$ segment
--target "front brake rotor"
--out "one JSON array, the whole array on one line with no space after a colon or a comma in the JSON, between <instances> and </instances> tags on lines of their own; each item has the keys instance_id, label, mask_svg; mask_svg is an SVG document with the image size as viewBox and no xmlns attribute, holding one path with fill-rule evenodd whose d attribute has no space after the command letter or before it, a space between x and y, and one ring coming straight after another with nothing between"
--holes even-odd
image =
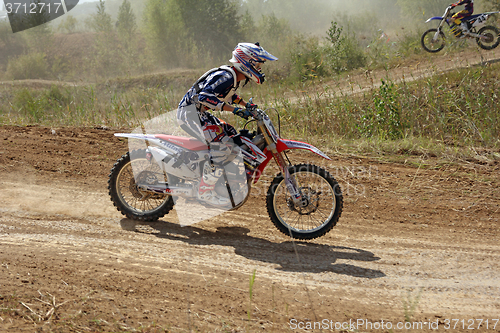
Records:
<instances>
[{"instance_id":1,"label":"front brake rotor","mask_svg":"<svg viewBox=\"0 0 500 333\"><path fill-rule=\"evenodd\" d=\"M317 211L319 204L319 196L321 193L314 191L309 188L301 188L300 190L302 194L302 202L296 205L290 197L287 201L287 204L290 210L296 211L299 215L309 215Z\"/></svg>"}]
</instances>

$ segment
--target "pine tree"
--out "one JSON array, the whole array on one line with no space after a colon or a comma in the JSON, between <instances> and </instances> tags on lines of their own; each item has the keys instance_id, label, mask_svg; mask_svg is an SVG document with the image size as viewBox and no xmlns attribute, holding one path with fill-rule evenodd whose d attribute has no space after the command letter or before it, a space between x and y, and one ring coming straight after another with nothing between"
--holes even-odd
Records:
<instances>
[{"instance_id":1,"label":"pine tree","mask_svg":"<svg viewBox=\"0 0 500 333\"><path fill-rule=\"evenodd\" d=\"M212 56L218 61L226 58L234 48L238 42L241 42L243 35L240 23L241 16L238 13L237 3L232 0L213 0L209 1L203 0L176 0L180 9L185 26L190 39L195 42L198 49L204 50L208 56Z\"/></svg>"},{"instance_id":2,"label":"pine tree","mask_svg":"<svg viewBox=\"0 0 500 333\"><path fill-rule=\"evenodd\" d=\"M111 17L105 10L105 1L100 0L96 7L98 11L89 18L91 19L87 21L87 25L96 33L94 39L94 49L92 55L92 60L91 64L97 75L105 76L114 74L119 70L117 64L121 63L116 45L116 40L113 28Z\"/></svg>"},{"instance_id":3,"label":"pine tree","mask_svg":"<svg viewBox=\"0 0 500 333\"><path fill-rule=\"evenodd\" d=\"M183 65L182 60L183 60L182 53L185 48L186 40L184 24L179 8L174 0L148 0L144 10L144 35L152 52L158 63L164 66L176 66Z\"/></svg>"},{"instance_id":4,"label":"pine tree","mask_svg":"<svg viewBox=\"0 0 500 333\"><path fill-rule=\"evenodd\" d=\"M64 20L60 23L57 29L62 32L65 32L69 34L73 33L76 31L78 20L71 15L69 13Z\"/></svg>"},{"instance_id":5,"label":"pine tree","mask_svg":"<svg viewBox=\"0 0 500 333\"><path fill-rule=\"evenodd\" d=\"M135 15L132 10L129 0L123 0L123 1L119 8L118 15L118 19L116 24L119 36L122 41L127 49L129 49L133 39L135 32L136 34L137 27Z\"/></svg>"},{"instance_id":6,"label":"pine tree","mask_svg":"<svg viewBox=\"0 0 500 333\"><path fill-rule=\"evenodd\" d=\"M113 30L111 17L105 10L105 0L99 0L99 2L96 7L97 7L97 13L93 14L90 19L87 23L90 28L94 31L98 33L109 33Z\"/></svg>"},{"instance_id":7,"label":"pine tree","mask_svg":"<svg viewBox=\"0 0 500 333\"><path fill-rule=\"evenodd\" d=\"M214 64L227 60L237 43L243 40L243 31L240 24L241 17L238 13L238 7L234 0L148 0L144 10L144 32L149 45L161 63L171 66L190 66L195 62L201 62Z\"/></svg>"}]
</instances>

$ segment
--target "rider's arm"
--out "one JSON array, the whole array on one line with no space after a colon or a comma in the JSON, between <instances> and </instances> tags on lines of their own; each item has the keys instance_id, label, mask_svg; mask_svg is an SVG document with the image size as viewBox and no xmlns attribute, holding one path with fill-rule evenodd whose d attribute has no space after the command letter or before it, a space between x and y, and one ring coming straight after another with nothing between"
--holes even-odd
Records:
<instances>
[{"instance_id":1,"label":"rider's arm","mask_svg":"<svg viewBox=\"0 0 500 333\"><path fill-rule=\"evenodd\" d=\"M454 7L459 6L466 3L470 2L470 0L461 0L457 1L458 2L452 4L451 6Z\"/></svg>"},{"instance_id":2,"label":"rider's arm","mask_svg":"<svg viewBox=\"0 0 500 333\"><path fill-rule=\"evenodd\" d=\"M218 98L217 95L224 95L224 91L225 92L233 88L233 78L228 72L224 71L211 77L208 82L204 85L203 89L199 92L198 99L200 103L210 109L216 110L229 111L234 113L236 109L242 109L226 103ZM247 104L241 97L236 94L231 97L231 102L235 104L243 107Z\"/></svg>"},{"instance_id":3,"label":"rider's arm","mask_svg":"<svg viewBox=\"0 0 500 333\"><path fill-rule=\"evenodd\" d=\"M211 98L207 98L202 104L210 108L211 109L218 111L220 110L225 111L229 111L234 113L235 109L237 109L238 108L231 105L221 101L218 99ZM242 100L236 105L245 106L246 106L246 103Z\"/></svg>"},{"instance_id":4,"label":"rider's arm","mask_svg":"<svg viewBox=\"0 0 500 333\"><path fill-rule=\"evenodd\" d=\"M216 96L223 96L228 90L232 88L233 80L231 75L225 71L220 71L209 77L205 83L204 81L203 87L198 94L198 101L207 108L212 109L217 111L222 110L227 110L225 107L226 103L225 103L220 99Z\"/></svg>"},{"instance_id":5,"label":"rider's arm","mask_svg":"<svg viewBox=\"0 0 500 333\"><path fill-rule=\"evenodd\" d=\"M235 104L243 106L246 106L247 103L239 96L236 94L234 94L232 98L232 103Z\"/></svg>"},{"instance_id":6,"label":"rider's arm","mask_svg":"<svg viewBox=\"0 0 500 333\"><path fill-rule=\"evenodd\" d=\"M236 107L222 101L216 97L213 93L211 94L205 92L204 94L200 93L200 103L209 108L218 111L229 111L234 113L236 109L242 109L237 107ZM238 96L236 99L233 99L233 103L239 106L245 107L247 103L243 99Z\"/></svg>"},{"instance_id":7,"label":"rider's arm","mask_svg":"<svg viewBox=\"0 0 500 333\"><path fill-rule=\"evenodd\" d=\"M226 103L224 103L222 110L225 111L229 111L234 113L235 109L237 109L237 107L235 107Z\"/></svg>"}]
</instances>

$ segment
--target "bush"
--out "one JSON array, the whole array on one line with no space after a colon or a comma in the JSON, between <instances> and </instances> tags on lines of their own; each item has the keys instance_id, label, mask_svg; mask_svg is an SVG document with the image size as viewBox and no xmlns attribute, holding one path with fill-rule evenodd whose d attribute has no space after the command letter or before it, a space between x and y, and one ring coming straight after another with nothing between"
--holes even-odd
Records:
<instances>
[{"instance_id":1,"label":"bush","mask_svg":"<svg viewBox=\"0 0 500 333\"><path fill-rule=\"evenodd\" d=\"M327 33L326 41L323 44L317 37L296 37L294 44L292 48L291 59L295 72L299 75L302 80L311 78L327 76L333 72L338 73L361 67L366 65L366 57L353 32L348 31L344 32L342 27L339 27L336 22L332 22L331 26Z\"/></svg>"},{"instance_id":2,"label":"bush","mask_svg":"<svg viewBox=\"0 0 500 333\"><path fill-rule=\"evenodd\" d=\"M27 88L24 88L15 92L13 100L13 105L16 110L19 110L20 114L24 116L26 121L38 123L45 121L58 121L66 116L68 116L61 112L66 110L71 101L71 92L67 90L60 91L62 90L57 86L53 85L50 89L47 89L40 92L36 92Z\"/></svg>"},{"instance_id":3,"label":"bush","mask_svg":"<svg viewBox=\"0 0 500 333\"><path fill-rule=\"evenodd\" d=\"M44 79L48 77L49 73L48 68L48 64L44 53L29 53L31 54L21 55L15 58L9 60L7 67L7 76L14 80L31 79Z\"/></svg>"},{"instance_id":4,"label":"bush","mask_svg":"<svg viewBox=\"0 0 500 333\"><path fill-rule=\"evenodd\" d=\"M441 15L444 11L447 6L454 1L444 0L421 0L417 1L411 0L397 0L397 3L401 9L401 11L406 20L410 22L420 22L424 21L428 18L434 16Z\"/></svg>"},{"instance_id":5,"label":"bush","mask_svg":"<svg viewBox=\"0 0 500 333\"><path fill-rule=\"evenodd\" d=\"M397 45L397 49L398 55L405 57L409 56L413 54L421 54L423 51L420 42L421 35L419 31L412 31L410 32L406 31L398 36Z\"/></svg>"},{"instance_id":6,"label":"bush","mask_svg":"<svg viewBox=\"0 0 500 333\"><path fill-rule=\"evenodd\" d=\"M336 72L346 71L365 66L366 64L366 57L362 49L358 43L355 33L348 30L344 33L343 28L338 26L337 22L332 22L331 26L328 31L326 39L328 43L325 48L325 51L328 56L328 63L331 69Z\"/></svg>"},{"instance_id":7,"label":"bush","mask_svg":"<svg viewBox=\"0 0 500 333\"><path fill-rule=\"evenodd\" d=\"M378 92L374 92L373 97L373 106L366 110L358 127L367 137L378 137L385 140L390 139L399 139L403 137L404 131L404 126L401 120L401 106L399 102L400 95L393 82L387 82L383 80Z\"/></svg>"},{"instance_id":8,"label":"bush","mask_svg":"<svg viewBox=\"0 0 500 333\"><path fill-rule=\"evenodd\" d=\"M327 68L324 64L323 48L320 46L319 39L314 37L309 38L301 37L296 37L294 43L291 54L291 61L293 65L293 71L298 75L301 80L305 80L313 78L325 76L329 73Z\"/></svg>"},{"instance_id":9,"label":"bush","mask_svg":"<svg viewBox=\"0 0 500 333\"><path fill-rule=\"evenodd\" d=\"M15 107L22 115L26 117L29 121L38 122L43 118L45 109L47 105L43 100L39 99L32 94L29 89L25 88L17 92L14 97L13 103Z\"/></svg>"}]
</instances>

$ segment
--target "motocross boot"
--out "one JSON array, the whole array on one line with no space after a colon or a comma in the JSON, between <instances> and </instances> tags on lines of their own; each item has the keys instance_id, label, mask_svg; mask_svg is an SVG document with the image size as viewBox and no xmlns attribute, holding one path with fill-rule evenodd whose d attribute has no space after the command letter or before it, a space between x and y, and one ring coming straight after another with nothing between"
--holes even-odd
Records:
<instances>
[{"instance_id":1,"label":"motocross boot","mask_svg":"<svg viewBox=\"0 0 500 333\"><path fill-rule=\"evenodd\" d=\"M203 169L203 175L200 181L197 196L199 200L210 205L217 206L229 206L231 203L229 199L224 197L219 196L215 191L215 186L218 180L222 175L223 169L212 166L210 162L205 162Z\"/></svg>"}]
</instances>

